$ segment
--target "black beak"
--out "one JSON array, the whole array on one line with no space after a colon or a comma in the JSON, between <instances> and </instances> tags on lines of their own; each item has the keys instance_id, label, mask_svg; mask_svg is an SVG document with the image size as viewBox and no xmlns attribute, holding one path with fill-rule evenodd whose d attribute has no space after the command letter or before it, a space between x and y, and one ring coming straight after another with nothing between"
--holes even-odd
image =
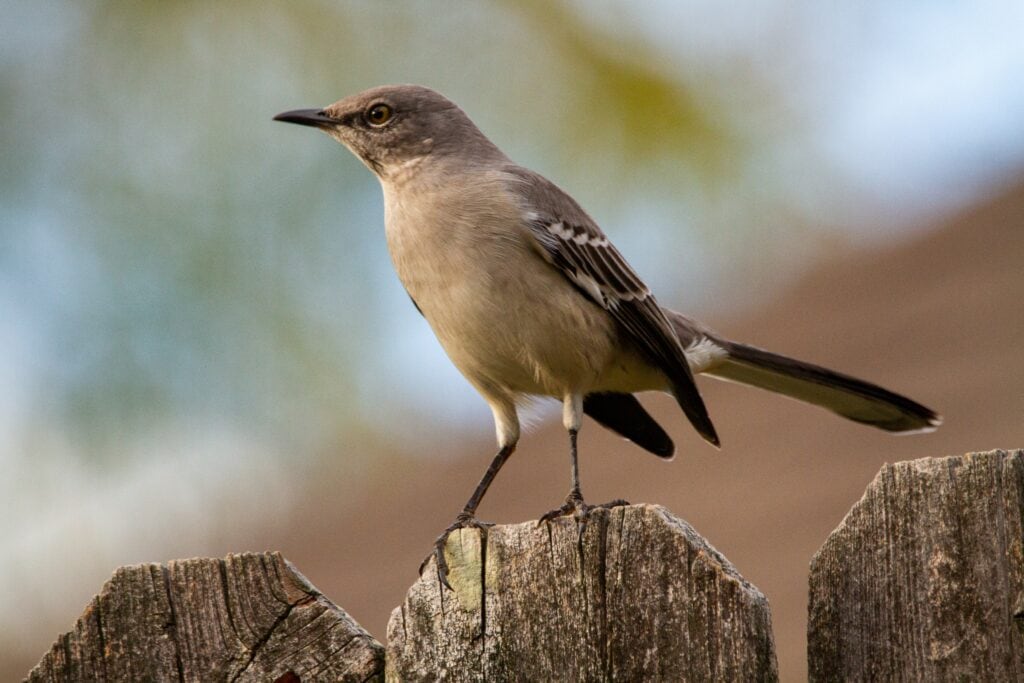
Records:
<instances>
[{"instance_id":1,"label":"black beak","mask_svg":"<svg viewBox=\"0 0 1024 683\"><path fill-rule=\"evenodd\" d=\"M313 109L301 109L281 113L273 117L273 120L280 121L321 128L331 128L339 124L339 121L328 116L323 110Z\"/></svg>"}]
</instances>

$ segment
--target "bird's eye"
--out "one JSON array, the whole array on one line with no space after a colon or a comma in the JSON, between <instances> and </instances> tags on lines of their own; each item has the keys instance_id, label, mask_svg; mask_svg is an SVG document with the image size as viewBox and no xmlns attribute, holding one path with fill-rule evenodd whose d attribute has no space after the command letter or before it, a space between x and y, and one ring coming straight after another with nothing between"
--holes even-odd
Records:
<instances>
[{"instance_id":1,"label":"bird's eye","mask_svg":"<svg viewBox=\"0 0 1024 683\"><path fill-rule=\"evenodd\" d=\"M391 107L386 104L379 103L370 107L366 113L366 118L369 123L374 126L382 126L392 119L393 113Z\"/></svg>"}]
</instances>

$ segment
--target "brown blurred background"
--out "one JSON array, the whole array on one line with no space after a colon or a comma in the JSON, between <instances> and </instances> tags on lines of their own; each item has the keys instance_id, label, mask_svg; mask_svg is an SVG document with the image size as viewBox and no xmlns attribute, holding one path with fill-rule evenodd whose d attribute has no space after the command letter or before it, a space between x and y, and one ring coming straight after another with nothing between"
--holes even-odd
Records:
<instances>
[{"instance_id":1,"label":"brown blurred background","mask_svg":"<svg viewBox=\"0 0 1024 683\"><path fill-rule=\"evenodd\" d=\"M884 462L1024 445L1021 347L1024 339L1024 49L1017 34L1024 10L993 1L962 7L869 2L848 8L781 0L739 12L711 3L540 2L396 3L79 3L57 1L5 5L0 38L0 521L0 678L22 677L119 564L278 548L330 597L379 637L432 541L463 503L494 453L489 411L447 362L393 276L383 242L380 191L364 168L325 138L269 121L280 110L319 105L380 82L421 82L453 97L510 156L546 174L581 200L667 305L698 317L727 336L873 380L940 410L947 422L935 434L895 438L769 394L708 379L700 384L725 445L719 453L699 441L668 397L643 398L678 442L678 458L666 464L588 423L581 434L583 491L592 502L619 497L662 504L690 522L770 598L783 680L804 679L806 572L810 558ZM484 520L527 521L562 500L568 487L567 439L544 405L532 411L535 423L479 510Z\"/></svg>"}]
</instances>

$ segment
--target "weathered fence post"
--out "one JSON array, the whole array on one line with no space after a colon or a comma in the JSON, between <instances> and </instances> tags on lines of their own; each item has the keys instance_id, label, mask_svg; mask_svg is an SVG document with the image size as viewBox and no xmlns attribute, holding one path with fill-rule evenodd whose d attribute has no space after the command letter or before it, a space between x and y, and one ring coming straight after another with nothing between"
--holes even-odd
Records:
<instances>
[{"instance_id":1,"label":"weathered fence post","mask_svg":"<svg viewBox=\"0 0 1024 683\"><path fill-rule=\"evenodd\" d=\"M390 617L387 651L276 553L235 555L120 568L69 633L63 634L28 676L29 681L212 680L245 681L396 680L777 680L768 601L692 528L659 506L640 505L595 511L582 537L571 519L469 530L451 535L448 547L452 591L442 590L431 564ZM811 562L808 639L809 675L812 680L1024 680L1024 450L912 461L885 466Z\"/></svg>"},{"instance_id":2,"label":"weathered fence post","mask_svg":"<svg viewBox=\"0 0 1024 683\"><path fill-rule=\"evenodd\" d=\"M813 559L811 566L808 638L809 676L816 681L901 680L941 681L949 680L1024 681L1024 450L987 452L886 465Z\"/></svg>"},{"instance_id":3,"label":"weathered fence post","mask_svg":"<svg viewBox=\"0 0 1024 683\"><path fill-rule=\"evenodd\" d=\"M384 648L342 610L332 604L277 553L229 555L226 559L194 559L121 567L87 608L71 632L63 634L28 676L28 681L242 681L353 681L382 680Z\"/></svg>"},{"instance_id":4,"label":"weathered fence post","mask_svg":"<svg viewBox=\"0 0 1024 683\"><path fill-rule=\"evenodd\" d=\"M403 605L394 610L388 627L387 680L630 680L769 681L778 679L769 607L766 598L738 574L731 564L689 526L660 506L640 505L595 511L581 539L573 519L493 527L486 532L463 530L450 537L448 547L452 592L441 589L432 562L409 592Z\"/></svg>"},{"instance_id":5,"label":"weathered fence post","mask_svg":"<svg viewBox=\"0 0 1024 683\"><path fill-rule=\"evenodd\" d=\"M386 671L389 680L673 680L770 681L778 679L768 600L687 524L659 506L642 505L595 511L582 538L570 518L539 526L536 522L454 534L448 543L453 591L441 590L432 563L391 617ZM302 682L380 680L385 674L384 648L275 552L119 568L68 634L63 634L30 674L29 681L209 680Z\"/></svg>"}]
</instances>

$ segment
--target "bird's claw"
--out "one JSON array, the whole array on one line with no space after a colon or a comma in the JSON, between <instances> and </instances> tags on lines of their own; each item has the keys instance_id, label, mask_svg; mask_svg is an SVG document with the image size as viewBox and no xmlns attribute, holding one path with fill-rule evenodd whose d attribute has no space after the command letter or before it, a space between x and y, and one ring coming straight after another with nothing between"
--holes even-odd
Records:
<instances>
[{"instance_id":1,"label":"bird's claw","mask_svg":"<svg viewBox=\"0 0 1024 683\"><path fill-rule=\"evenodd\" d=\"M577 523L579 535L582 537L585 532L591 512L597 509L608 509L621 506L629 505L628 501L621 499L616 499L612 501L596 505L586 504L578 491L573 491L568 495L564 504L542 515L538 521L538 526L551 521L559 517L572 515Z\"/></svg>"},{"instance_id":2,"label":"bird's claw","mask_svg":"<svg viewBox=\"0 0 1024 683\"><path fill-rule=\"evenodd\" d=\"M435 541L433 550L428 554L420 564L418 572L421 577L432 556L435 560L438 578L441 584L447 589L453 590L447 579L449 569L445 555L445 549L449 535L458 529L471 528L485 530L494 524L478 520L470 513L464 511L458 515L453 523L447 527Z\"/></svg>"}]
</instances>

